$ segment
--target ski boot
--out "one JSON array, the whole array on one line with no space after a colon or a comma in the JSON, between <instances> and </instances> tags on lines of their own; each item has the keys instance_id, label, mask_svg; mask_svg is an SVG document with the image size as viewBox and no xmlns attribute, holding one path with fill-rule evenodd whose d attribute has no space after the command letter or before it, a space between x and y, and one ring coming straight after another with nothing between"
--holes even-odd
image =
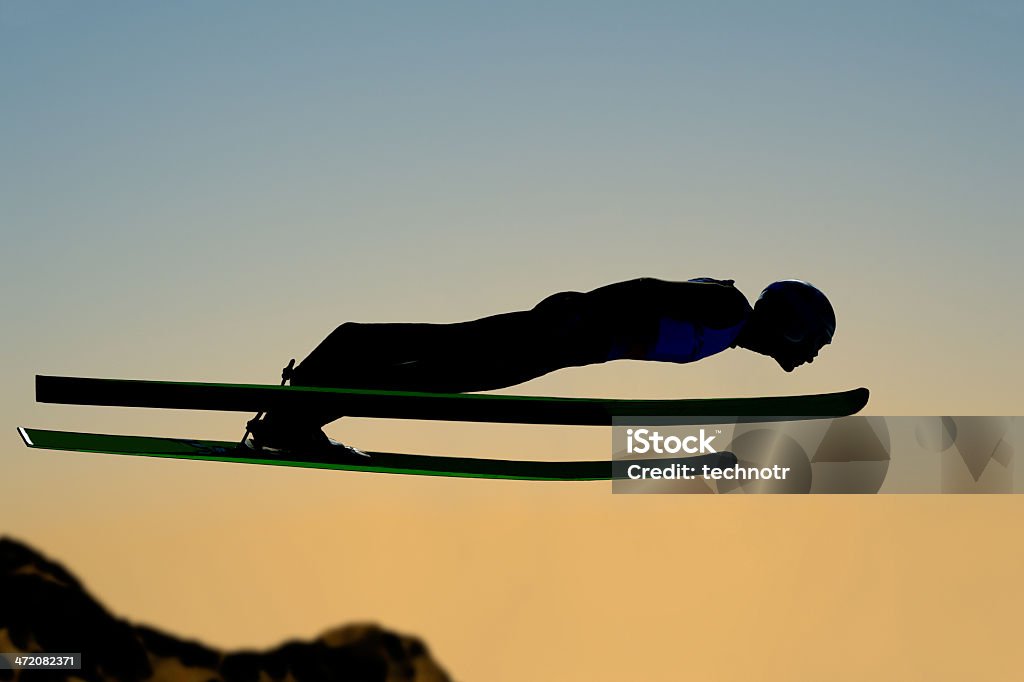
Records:
<instances>
[{"instance_id":1,"label":"ski boot","mask_svg":"<svg viewBox=\"0 0 1024 682\"><path fill-rule=\"evenodd\" d=\"M278 453L321 453L325 451L333 452L343 457L352 455L370 457L367 453L329 438L316 422L306 421L299 417L285 419L270 415L263 411L247 422L241 445L256 451L268 451ZM293 373L295 360L293 358L282 371L282 387L290 380Z\"/></svg>"}]
</instances>

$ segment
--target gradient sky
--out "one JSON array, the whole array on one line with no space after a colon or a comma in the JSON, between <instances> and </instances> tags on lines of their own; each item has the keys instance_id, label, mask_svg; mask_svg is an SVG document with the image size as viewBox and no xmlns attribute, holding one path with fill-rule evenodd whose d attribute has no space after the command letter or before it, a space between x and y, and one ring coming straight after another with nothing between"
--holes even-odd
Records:
<instances>
[{"instance_id":1,"label":"gradient sky","mask_svg":"<svg viewBox=\"0 0 1024 682\"><path fill-rule=\"evenodd\" d=\"M240 434L243 416L34 405L34 373L267 383L341 321L451 321L530 306L549 294L640 276L733 278L750 299L771 279L801 276L828 292L839 314L836 341L815 363L788 376L768 359L738 350L683 368L628 362L557 372L514 392L634 397L784 394L870 386L872 414L1024 414L1020 260L1024 238L1024 11L1016 2L852 3L377 3L60 3L0 1L0 311L6 323L0 342L8 375L0 396L9 431L0 444L0 531L34 543L74 569L117 613L223 646L263 646L357 618L420 634L459 679L521 680L541 665L551 679L616 679L640 668L652 679L675 679L669 654L611 645L625 621L644 625L663 646L683 637L712 653L729 640L686 621L695 605L714 627L773 628L775 609L787 609L804 639L895 608L880 637L881 670L899 670L929 653L939 677L972 662L933 654L960 638L965 620L986 620L971 636L1000 644L1024 608L1019 579L1024 553L1013 545L1024 511L1017 499L755 500L613 499L602 484L568 486L445 481L27 452L14 426L225 438ZM606 455L609 435L599 430L353 420L333 427L332 435L370 449L516 457L593 458ZM715 576L781 587L781 593L614 603L609 585L635 568L684 581ZM718 680L762 670L812 676L814 657L789 656L778 635L768 635L761 658L734 660ZM929 594L974 593L935 616ZM920 649L884 648L916 626ZM834 645L818 641L815 655L828 662Z\"/></svg>"}]
</instances>

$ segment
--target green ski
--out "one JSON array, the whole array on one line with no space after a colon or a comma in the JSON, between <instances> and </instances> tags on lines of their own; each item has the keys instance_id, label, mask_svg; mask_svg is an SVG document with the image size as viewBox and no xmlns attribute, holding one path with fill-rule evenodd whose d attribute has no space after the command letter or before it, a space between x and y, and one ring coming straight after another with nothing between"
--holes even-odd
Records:
<instances>
[{"instance_id":1,"label":"green ski","mask_svg":"<svg viewBox=\"0 0 1024 682\"><path fill-rule=\"evenodd\" d=\"M866 405L870 391L864 388L825 394L743 398L706 398L667 400L637 400L436 393L332 388L108 379L38 375L36 379L36 400L45 403L253 412L282 408L337 413L344 416L482 422L581 425L612 425L614 417L709 417L738 418L742 421L787 420L842 417L856 413Z\"/></svg>"},{"instance_id":2,"label":"green ski","mask_svg":"<svg viewBox=\"0 0 1024 682\"><path fill-rule=\"evenodd\" d=\"M194 460L229 462L366 472L471 478L565 481L587 481L627 478L625 467L634 464L666 467L670 460L588 461L522 461L376 452L368 452L369 457L289 454L254 450L234 442L84 433L31 429L19 427L18 431L27 446L39 449ZM732 453L722 452L672 460L699 468L705 465L715 468L732 466L736 460Z\"/></svg>"}]
</instances>

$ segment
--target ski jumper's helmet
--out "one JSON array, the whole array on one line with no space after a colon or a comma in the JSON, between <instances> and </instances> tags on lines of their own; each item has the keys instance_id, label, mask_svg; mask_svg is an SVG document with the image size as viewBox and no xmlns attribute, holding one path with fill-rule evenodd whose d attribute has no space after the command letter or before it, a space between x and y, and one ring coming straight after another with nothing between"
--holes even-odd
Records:
<instances>
[{"instance_id":1,"label":"ski jumper's helmet","mask_svg":"<svg viewBox=\"0 0 1024 682\"><path fill-rule=\"evenodd\" d=\"M818 289L806 281L793 279L775 281L764 289L754 306L763 310L779 321L779 327L789 341L799 342L814 330L823 331L827 336L827 340L831 341L836 329L836 320L833 308L827 297Z\"/></svg>"}]
</instances>

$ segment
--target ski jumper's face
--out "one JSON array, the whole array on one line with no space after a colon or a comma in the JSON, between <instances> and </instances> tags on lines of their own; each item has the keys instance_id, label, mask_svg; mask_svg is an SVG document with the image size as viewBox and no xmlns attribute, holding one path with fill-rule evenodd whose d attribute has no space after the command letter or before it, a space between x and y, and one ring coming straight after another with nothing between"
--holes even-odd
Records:
<instances>
[{"instance_id":1,"label":"ski jumper's face","mask_svg":"<svg viewBox=\"0 0 1024 682\"><path fill-rule=\"evenodd\" d=\"M823 347L831 343L832 336L828 329L821 329L805 335L801 338L795 340L784 336L780 340L771 355L786 372L792 372L795 368L807 363L811 363Z\"/></svg>"}]
</instances>

